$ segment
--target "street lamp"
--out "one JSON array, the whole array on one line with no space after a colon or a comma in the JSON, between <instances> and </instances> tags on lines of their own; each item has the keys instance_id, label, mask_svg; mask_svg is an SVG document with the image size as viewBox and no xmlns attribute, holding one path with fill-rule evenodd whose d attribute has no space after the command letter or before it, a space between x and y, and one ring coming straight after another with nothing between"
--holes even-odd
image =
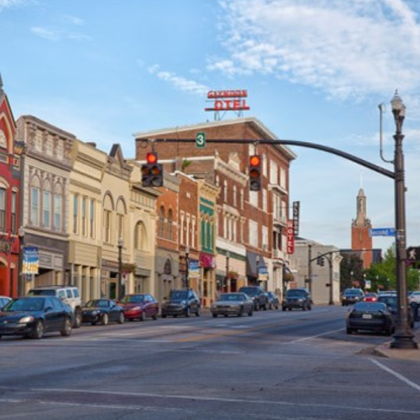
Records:
<instances>
[{"instance_id":1,"label":"street lamp","mask_svg":"<svg viewBox=\"0 0 420 420\"><path fill-rule=\"evenodd\" d=\"M396 240L396 269L397 295L398 305L396 327L390 347L402 349L414 349L419 347L413 338L408 320L408 310L406 272L406 233L405 210L405 185L404 158L402 144L404 137L402 133L402 129L406 108L401 99L396 91L391 101L392 110L396 126L396 132L394 136L395 144L394 158L395 190L395 218Z\"/></svg>"},{"instance_id":2,"label":"street lamp","mask_svg":"<svg viewBox=\"0 0 420 420\"><path fill-rule=\"evenodd\" d=\"M20 296L24 295L24 289L23 268L23 258L24 242L25 230L23 226L20 226L18 230L19 244L19 254L18 275L18 296Z\"/></svg>"},{"instance_id":3,"label":"street lamp","mask_svg":"<svg viewBox=\"0 0 420 420\"><path fill-rule=\"evenodd\" d=\"M226 271L225 284L222 284L222 292L225 292L225 285L226 287L228 286L229 272L229 262L230 254L228 250L226 253Z\"/></svg>"},{"instance_id":4,"label":"street lamp","mask_svg":"<svg viewBox=\"0 0 420 420\"><path fill-rule=\"evenodd\" d=\"M186 287L188 290L189 286L189 246L187 245L185 249L185 262L186 266L185 271L186 271L185 280Z\"/></svg>"},{"instance_id":5,"label":"street lamp","mask_svg":"<svg viewBox=\"0 0 420 420\"><path fill-rule=\"evenodd\" d=\"M118 240L118 279L117 296L117 300L120 300L122 297L122 253L123 243L123 239L120 237Z\"/></svg>"}]
</instances>

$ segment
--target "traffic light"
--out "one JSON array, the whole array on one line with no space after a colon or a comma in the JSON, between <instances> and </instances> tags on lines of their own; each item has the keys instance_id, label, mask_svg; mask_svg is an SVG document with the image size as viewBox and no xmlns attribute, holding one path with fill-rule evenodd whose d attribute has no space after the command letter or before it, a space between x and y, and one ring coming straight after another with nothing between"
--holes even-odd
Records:
<instances>
[{"instance_id":1,"label":"traffic light","mask_svg":"<svg viewBox=\"0 0 420 420\"><path fill-rule=\"evenodd\" d=\"M324 266L324 257L320 256L318 256L317 259L317 265L322 266Z\"/></svg>"},{"instance_id":2,"label":"traffic light","mask_svg":"<svg viewBox=\"0 0 420 420\"><path fill-rule=\"evenodd\" d=\"M250 190L253 191L259 191L261 188L261 157L258 155L251 155L249 161L249 168L250 186Z\"/></svg>"},{"instance_id":3,"label":"traffic light","mask_svg":"<svg viewBox=\"0 0 420 420\"><path fill-rule=\"evenodd\" d=\"M163 186L163 169L162 164L158 164L158 157L156 153L152 152L146 154L146 159L147 163L146 163L141 166L142 180L142 187L159 187Z\"/></svg>"}]
</instances>

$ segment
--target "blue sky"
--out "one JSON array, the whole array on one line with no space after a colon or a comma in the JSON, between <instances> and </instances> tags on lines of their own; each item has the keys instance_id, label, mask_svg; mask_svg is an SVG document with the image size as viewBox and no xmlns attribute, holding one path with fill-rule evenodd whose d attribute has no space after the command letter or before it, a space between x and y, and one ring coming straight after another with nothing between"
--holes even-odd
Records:
<instances>
[{"instance_id":1,"label":"blue sky","mask_svg":"<svg viewBox=\"0 0 420 420\"><path fill-rule=\"evenodd\" d=\"M420 242L420 18L420 2L411 0L115 0L0 0L0 71L15 117L31 114L74 134L83 141L95 141L100 149L109 152L113 142L122 144L125 157L134 157L134 133L162 128L200 123L214 117L205 111L207 90L248 89L250 111L244 115L257 117L280 138L319 143L345 151L391 170L392 166L379 158L379 103L385 103L384 124L384 156L391 161L394 149L392 137L395 128L389 102L397 88L407 108L404 146L406 169L407 244L419 246ZM367 212L375 228L394 226L394 189L392 180L335 156L313 150L294 147L297 158L291 166L290 201L300 200L301 206L300 235L345 249L350 247L351 222L356 216L356 196L361 185L367 194ZM391 238L374 238L374 247L388 248L392 243Z\"/></svg>"}]
</instances>

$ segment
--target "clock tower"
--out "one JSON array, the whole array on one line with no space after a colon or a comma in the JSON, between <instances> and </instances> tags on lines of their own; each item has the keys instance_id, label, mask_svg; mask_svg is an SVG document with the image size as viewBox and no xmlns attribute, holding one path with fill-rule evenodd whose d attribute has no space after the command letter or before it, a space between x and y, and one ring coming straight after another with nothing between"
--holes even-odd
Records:
<instances>
[{"instance_id":1,"label":"clock tower","mask_svg":"<svg viewBox=\"0 0 420 420\"><path fill-rule=\"evenodd\" d=\"M369 231L372 227L370 219L367 218L366 205L366 196L364 191L361 187L357 196L357 216L352 222L352 240L351 249L360 253L361 258L363 262L363 268L369 268L373 261L372 242L372 238L369 233Z\"/></svg>"}]
</instances>

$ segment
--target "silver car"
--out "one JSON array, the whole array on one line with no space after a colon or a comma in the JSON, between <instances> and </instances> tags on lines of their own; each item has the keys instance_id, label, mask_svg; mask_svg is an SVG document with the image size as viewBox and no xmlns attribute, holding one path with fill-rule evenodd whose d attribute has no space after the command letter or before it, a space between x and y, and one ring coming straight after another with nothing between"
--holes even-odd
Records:
<instances>
[{"instance_id":1,"label":"silver car","mask_svg":"<svg viewBox=\"0 0 420 420\"><path fill-rule=\"evenodd\" d=\"M253 300L244 293L224 293L219 296L216 302L212 304L211 309L211 313L215 319L218 315L223 315L226 317L229 315L235 315L241 317L245 312L249 316L253 316L254 305Z\"/></svg>"}]
</instances>

